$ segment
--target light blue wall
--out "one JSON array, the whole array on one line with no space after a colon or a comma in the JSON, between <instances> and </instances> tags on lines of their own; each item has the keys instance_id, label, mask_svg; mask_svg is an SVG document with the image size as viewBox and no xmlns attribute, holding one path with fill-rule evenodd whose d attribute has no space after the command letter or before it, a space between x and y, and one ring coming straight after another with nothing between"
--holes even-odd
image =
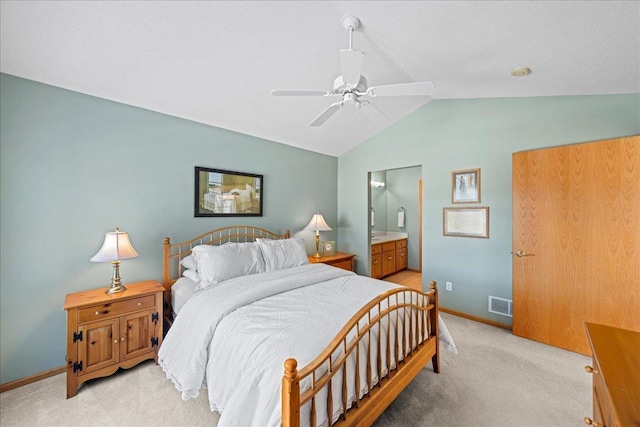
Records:
<instances>
[{"instance_id":1,"label":"light blue wall","mask_svg":"<svg viewBox=\"0 0 640 427\"><path fill-rule=\"evenodd\" d=\"M91 263L88 259L99 250L105 233L117 226L128 233L140 257L122 263L121 274L125 282L161 278L162 240L166 235L179 242L208 230L231 224L255 225L282 232L287 228L305 238L309 254L315 249L313 232L300 232L315 211L321 211L329 224L337 224L337 159L332 157L100 99L2 74L0 78L0 212L0 246L1 384L65 365L65 313L62 308L66 293L108 286L112 271L111 264ZM194 218L194 165L264 174L264 216L245 218ZM324 240L337 240L337 231L321 233Z\"/></svg>"},{"instance_id":2,"label":"light blue wall","mask_svg":"<svg viewBox=\"0 0 640 427\"><path fill-rule=\"evenodd\" d=\"M640 94L624 95L454 100L439 100L433 101L381 133L339 157L338 163L339 183L347 181L350 185L340 185L338 191L339 237L342 250L357 254L357 272L369 275L369 250L367 246L367 172L399 168L418 164L422 166L423 192L423 286L431 280L453 282L453 292L446 292L441 286L440 299L442 306L493 321L510 324L509 318L487 312L488 294L511 299L512 292L511 217L511 168L512 152L640 134ZM447 237L442 236L442 207L451 206L450 171L468 168L481 168L481 205L490 207L490 239Z\"/></svg>"}]
</instances>

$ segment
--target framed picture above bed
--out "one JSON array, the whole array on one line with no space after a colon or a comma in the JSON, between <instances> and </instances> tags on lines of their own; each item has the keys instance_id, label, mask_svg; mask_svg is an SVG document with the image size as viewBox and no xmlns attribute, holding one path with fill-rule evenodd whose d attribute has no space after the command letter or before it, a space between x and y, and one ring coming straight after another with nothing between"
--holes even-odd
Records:
<instances>
[{"instance_id":1,"label":"framed picture above bed","mask_svg":"<svg viewBox=\"0 0 640 427\"><path fill-rule=\"evenodd\" d=\"M262 175L201 167L195 166L195 200L194 213L195 217L209 217L224 216L228 217L243 216L263 216L263 196L264 188Z\"/></svg>"}]
</instances>

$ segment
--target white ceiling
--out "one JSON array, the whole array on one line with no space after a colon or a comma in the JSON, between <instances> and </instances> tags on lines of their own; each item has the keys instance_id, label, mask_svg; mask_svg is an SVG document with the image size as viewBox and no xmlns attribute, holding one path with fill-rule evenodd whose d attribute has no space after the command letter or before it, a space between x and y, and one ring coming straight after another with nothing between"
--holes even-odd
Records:
<instances>
[{"instance_id":1,"label":"white ceiling","mask_svg":"<svg viewBox=\"0 0 640 427\"><path fill-rule=\"evenodd\" d=\"M340 74L339 50L348 47L348 34L340 20L348 12L360 18L361 26L353 35L353 48L366 52L363 71L371 86L432 80L436 85L435 99L640 93L640 1L418 1L396 2L372 1L283 1L279 2L191 1L0 1L0 71L63 88L335 156L342 154L390 125L371 121L349 104L319 128L307 125L336 98L316 97L271 97L271 89L331 90L334 79ZM372 98L374 104L395 122L425 104L424 97ZM509 72L520 65L533 69L529 77L512 77Z\"/></svg>"}]
</instances>

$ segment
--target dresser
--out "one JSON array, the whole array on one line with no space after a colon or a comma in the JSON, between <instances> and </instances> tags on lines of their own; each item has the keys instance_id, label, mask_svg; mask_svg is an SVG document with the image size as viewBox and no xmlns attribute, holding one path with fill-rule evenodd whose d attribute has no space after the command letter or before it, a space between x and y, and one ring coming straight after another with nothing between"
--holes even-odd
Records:
<instances>
[{"instance_id":1,"label":"dresser","mask_svg":"<svg viewBox=\"0 0 640 427\"><path fill-rule=\"evenodd\" d=\"M640 426L640 332L592 323L585 323L593 357L592 364L584 369L593 376L593 418L585 417L584 422L589 425L600 427L613 427Z\"/></svg>"},{"instance_id":2,"label":"dresser","mask_svg":"<svg viewBox=\"0 0 640 427\"><path fill-rule=\"evenodd\" d=\"M157 359L157 353L162 341L163 319L162 313L164 288L158 281L146 281L126 284L126 291L114 294L107 294L103 288L67 294L64 307L67 312L67 398L75 397L79 385L88 380L113 374L120 368L130 368L147 359Z\"/></svg>"},{"instance_id":3,"label":"dresser","mask_svg":"<svg viewBox=\"0 0 640 427\"><path fill-rule=\"evenodd\" d=\"M308 256L309 263L322 263L330 265L347 270L351 271L355 271L355 254L346 253L342 252L337 252L333 255L325 255L320 258L316 258L313 256Z\"/></svg>"}]
</instances>

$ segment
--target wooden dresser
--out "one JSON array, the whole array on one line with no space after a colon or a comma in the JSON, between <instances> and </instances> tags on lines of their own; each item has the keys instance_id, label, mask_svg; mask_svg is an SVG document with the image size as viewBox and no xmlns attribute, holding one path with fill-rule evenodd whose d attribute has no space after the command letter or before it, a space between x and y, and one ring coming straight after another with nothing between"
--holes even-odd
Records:
<instances>
[{"instance_id":1,"label":"wooden dresser","mask_svg":"<svg viewBox=\"0 0 640 427\"><path fill-rule=\"evenodd\" d=\"M585 370L593 375L593 418L585 417L584 422L589 425L600 427L623 427L640 426L640 332L634 331L592 323L585 323L592 351L593 359L592 366L586 366Z\"/></svg>"},{"instance_id":2,"label":"wooden dresser","mask_svg":"<svg viewBox=\"0 0 640 427\"><path fill-rule=\"evenodd\" d=\"M313 256L308 256L309 263L322 263L330 265L347 270L351 271L355 271L355 254L346 253L342 252L337 252L333 255L325 255L320 258L316 258Z\"/></svg>"},{"instance_id":3,"label":"wooden dresser","mask_svg":"<svg viewBox=\"0 0 640 427\"><path fill-rule=\"evenodd\" d=\"M64 307L67 312L67 398L75 397L79 385L90 379L111 375L120 368L130 368L147 359L157 359L157 353L162 341L163 325L163 317L162 313L164 288L156 280L126 284L126 291L114 294L107 294L103 288L67 294Z\"/></svg>"}]
</instances>

